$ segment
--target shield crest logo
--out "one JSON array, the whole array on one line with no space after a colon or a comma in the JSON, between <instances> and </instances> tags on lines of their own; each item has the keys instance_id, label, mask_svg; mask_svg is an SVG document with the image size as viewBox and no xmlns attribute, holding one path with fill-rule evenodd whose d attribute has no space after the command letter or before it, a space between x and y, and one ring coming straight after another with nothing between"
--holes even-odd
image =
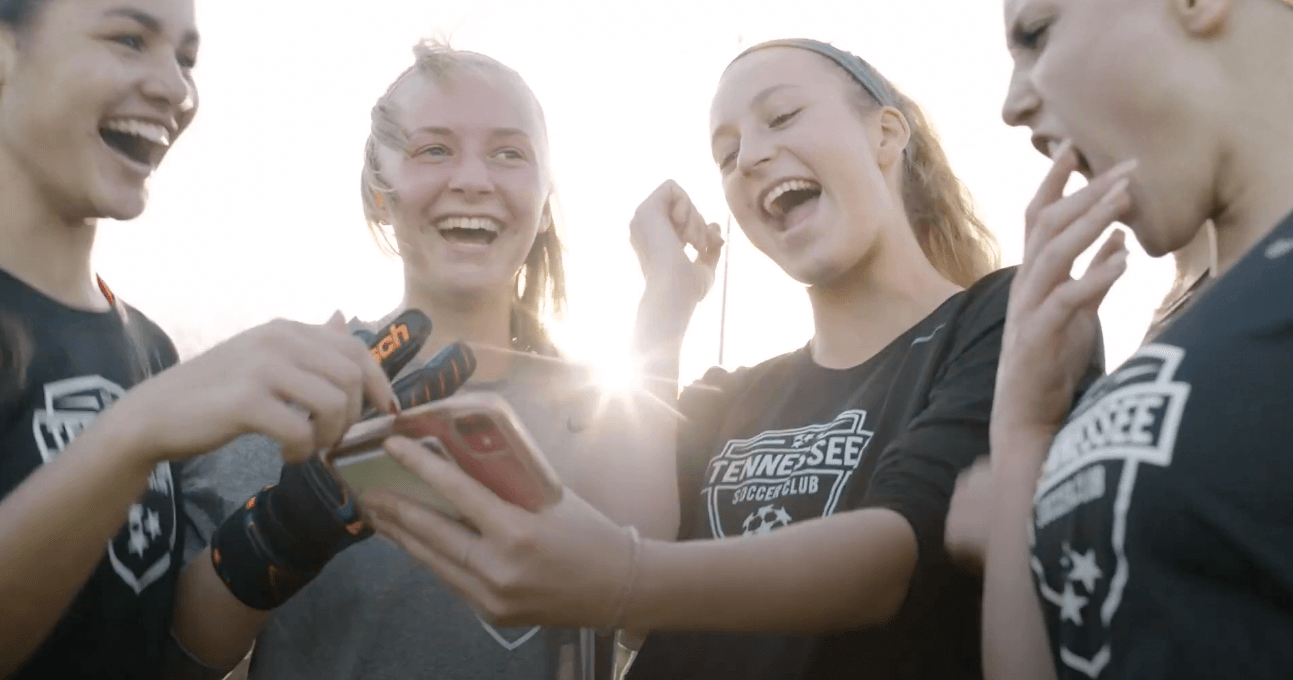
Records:
<instances>
[{"instance_id":1,"label":"shield crest logo","mask_svg":"<svg viewBox=\"0 0 1293 680\"><path fill-rule=\"evenodd\" d=\"M166 574L171 566L171 552L176 542L177 524L174 496L174 484L169 463L161 463L151 472L145 495L129 509L123 530L110 541L107 547L109 561L117 575L137 594ZM45 409L36 411L33 418L33 435L43 461L47 464L60 454L101 412L124 395L124 389L101 376L83 376L45 384Z\"/></svg>"},{"instance_id":2,"label":"shield crest logo","mask_svg":"<svg viewBox=\"0 0 1293 680\"><path fill-rule=\"evenodd\" d=\"M1110 631L1135 568L1126 555L1127 515L1133 505L1138 470L1144 465L1170 467L1177 434L1189 395L1190 385L1172 380L1184 354L1181 349L1163 345L1149 345L1089 391L1052 444L1034 500L1034 515L1029 534L1033 547L1032 566L1043 605L1052 621L1058 621L1061 632L1056 642L1062 664L1090 678L1100 678L1114 653Z\"/></svg>"}]
</instances>

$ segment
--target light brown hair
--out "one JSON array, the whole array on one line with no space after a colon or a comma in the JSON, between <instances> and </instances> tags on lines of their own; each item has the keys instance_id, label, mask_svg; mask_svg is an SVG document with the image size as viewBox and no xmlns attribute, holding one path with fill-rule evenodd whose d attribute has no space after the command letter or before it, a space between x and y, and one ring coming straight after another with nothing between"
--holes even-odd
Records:
<instances>
[{"instance_id":1,"label":"light brown hair","mask_svg":"<svg viewBox=\"0 0 1293 680\"><path fill-rule=\"evenodd\" d=\"M475 52L456 50L441 41L423 40L414 47L415 61L391 85L372 109L370 134L365 145L361 185L361 196L367 226L380 247L389 254L398 255L398 246L386 218L389 209L398 199L389 181L383 176L379 151L383 147L404 152L405 134L399 123L395 94L410 76L419 75L441 85L465 73L482 73L506 79L529 97L539 124L541 155L546 173L549 156L545 117L536 96L516 71L492 58ZM540 231L522 267L516 274L512 326L513 341L517 349L543 351L551 349L551 340L543 322L544 316L559 317L566 304L566 285L561 245L553 213L553 199L549 196L541 215Z\"/></svg>"},{"instance_id":2,"label":"light brown hair","mask_svg":"<svg viewBox=\"0 0 1293 680\"><path fill-rule=\"evenodd\" d=\"M791 47L808 50L830 61L857 96L861 113L869 114L881 107L891 107L899 111L907 120L911 133L904 155L902 196L909 222L926 257L941 274L954 283L966 287L1000 267L999 247L996 238L979 217L969 190L953 171L935 129L921 108L863 59L829 44L809 39L770 40L745 50L736 60L751 52L772 47Z\"/></svg>"}]
</instances>

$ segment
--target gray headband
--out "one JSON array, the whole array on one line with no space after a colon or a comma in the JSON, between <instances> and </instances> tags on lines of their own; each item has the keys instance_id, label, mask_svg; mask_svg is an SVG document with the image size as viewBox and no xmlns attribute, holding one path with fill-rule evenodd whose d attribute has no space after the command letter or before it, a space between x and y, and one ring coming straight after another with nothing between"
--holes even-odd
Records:
<instances>
[{"instance_id":1,"label":"gray headband","mask_svg":"<svg viewBox=\"0 0 1293 680\"><path fill-rule=\"evenodd\" d=\"M841 67L877 102L882 106L898 106L897 98L891 86L872 66L860 57L823 42L804 38L793 38L767 41L749 48L736 57L733 62L755 51L775 47L791 47L811 51L827 58Z\"/></svg>"}]
</instances>

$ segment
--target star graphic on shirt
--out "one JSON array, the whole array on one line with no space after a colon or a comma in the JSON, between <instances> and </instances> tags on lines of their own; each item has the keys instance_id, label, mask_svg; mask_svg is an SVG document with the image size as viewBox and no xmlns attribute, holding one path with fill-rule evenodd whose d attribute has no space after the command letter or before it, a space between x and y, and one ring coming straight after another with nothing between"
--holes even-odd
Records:
<instances>
[{"instance_id":1,"label":"star graphic on shirt","mask_svg":"<svg viewBox=\"0 0 1293 680\"><path fill-rule=\"evenodd\" d=\"M1081 610L1090 599L1077 595L1074 590L1072 581L1067 581L1065 585L1061 600L1061 621L1072 621L1079 626L1083 625L1083 619L1081 614Z\"/></svg>"},{"instance_id":2,"label":"star graphic on shirt","mask_svg":"<svg viewBox=\"0 0 1293 680\"><path fill-rule=\"evenodd\" d=\"M147 532L152 539L156 539L160 537L162 532L159 519L159 514L155 511L150 509L147 515L147 519L145 525Z\"/></svg>"},{"instance_id":3,"label":"star graphic on shirt","mask_svg":"<svg viewBox=\"0 0 1293 680\"><path fill-rule=\"evenodd\" d=\"M1096 563L1096 554L1093 548L1086 552L1081 554L1074 552L1069 553L1072 567L1067 577L1068 582L1082 582L1088 594L1094 593L1096 582L1104 575Z\"/></svg>"},{"instance_id":4,"label":"star graphic on shirt","mask_svg":"<svg viewBox=\"0 0 1293 680\"><path fill-rule=\"evenodd\" d=\"M144 524L144 507L138 504L133 504L130 509L128 514L129 542L130 553L142 556L147 548L149 542L144 533L145 529Z\"/></svg>"}]
</instances>

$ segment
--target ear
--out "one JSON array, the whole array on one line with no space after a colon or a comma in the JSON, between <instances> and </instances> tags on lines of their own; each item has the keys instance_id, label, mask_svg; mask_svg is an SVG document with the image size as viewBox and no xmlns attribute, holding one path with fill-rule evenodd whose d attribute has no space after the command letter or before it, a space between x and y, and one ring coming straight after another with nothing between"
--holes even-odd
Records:
<instances>
[{"instance_id":1,"label":"ear","mask_svg":"<svg viewBox=\"0 0 1293 680\"><path fill-rule=\"evenodd\" d=\"M382 192L378 190L369 188L370 203L377 224L392 225L391 210L391 198L389 198Z\"/></svg>"},{"instance_id":2,"label":"ear","mask_svg":"<svg viewBox=\"0 0 1293 680\"><path fill-rule=\"evenodd\" d=\"M551 204L552 200L551 195L545 202L542 210L539 223L539 234L545 233L551 229L554 223Z\"/></svg>"},{"instance_id":3,"label":"ear","mask_svg":"<svg viewBox=\"0 0 1293 680\"><path fill-rule=\"evenodd\" d=\"M1199 37L1207 37L1218 34L1224 27L1235 4L1235 0L1170 0L1173 13L1182 26L1189 34Z\"/></svg>"},{"instance_id":4,"label":"ear","mask_svg":"<svg viewBox=\"0 0 1293 680\"><path fill-rule=\"evenodd\" d=\"M878 113L879 137L876 153L877 162L883 170L895 164L900 164L911 136L910 126L906 118L900 111L893 107L885 107Z\"/></svg>"}]
</instances>

